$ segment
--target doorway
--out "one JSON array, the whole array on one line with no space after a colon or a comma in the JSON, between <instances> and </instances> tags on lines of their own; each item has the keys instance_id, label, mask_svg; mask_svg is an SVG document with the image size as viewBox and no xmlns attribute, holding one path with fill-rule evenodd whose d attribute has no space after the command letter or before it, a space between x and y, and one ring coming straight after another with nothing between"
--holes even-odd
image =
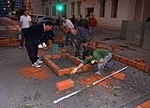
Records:
<instances>
[{"instance_id":1,"label":"doorway","mask_svg":"<svg viewBox=\"0 0 150 108\"><path fill-rule=\"evenodd\" d=\"M86 8L86 18L90 18L89 17L91 13L94 13L94 7L90 7Z\"/></svg>"}]
</instances>

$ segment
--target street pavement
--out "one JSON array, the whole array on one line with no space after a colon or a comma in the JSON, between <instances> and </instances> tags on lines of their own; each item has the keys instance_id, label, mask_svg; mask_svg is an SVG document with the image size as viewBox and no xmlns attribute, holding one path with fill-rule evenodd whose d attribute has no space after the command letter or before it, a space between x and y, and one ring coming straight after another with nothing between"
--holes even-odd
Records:
<instances>
[{"instance_id":1,"label":"street pavement","mask_svg":"<svg viewBox=\"0 0 150 108\"><path fill-rule=\"evenodd\" d=\"M35 77L30 76L30 73L24 74L25 68L28 73L28 68L32 68L25 48L21 49L17 47L0 47L0 70L1 68L0 75L0 108L134 108L144 102L150 99L150 78L149 74L135 68L119 62L114 60L115 65L113 65L109 71L116 70L126 66L129 68L122 72L126 74L125 80L120 80L112 78L112 79L107 85L101 86L95 86L87 89L74 96L64 100L56 104L53 103L53 101L59 98L82 88L85 86L81 83L84 78L94 75L95 69L94 67L91 71L85 73L81 73L73 75L67 75L59 77L48 67L44 63L40 70L48 76L43 79ZM150 52L149 50L127 44L125 41L119 38L115 39L117 37L119 37L120 32L119 30L115 30L101 29L97 28L95 37L93 38L96 40L100 40L106 43L105 45L109 46L113 44L120 46L125 46L126 50L115 49L115 53L134 59L138 58L146 60L146 61L149 66L150 58ZM75 86L71 89L59 92L56 87L56 82L64 80L69 78L75 82ZM6 18L1 19L0 22L3 22L3 25L9 27L11 24L11 28L17 28L17 22ZM3 36L7 37L15 36L15 34L12 34L11 30L8 27L5 31L0 29L0 37ZM54 29L56 35L62 34L56 26ZM50 50L45 53L50 55L51 51ZM14 32L17 33L17 29L13 29ZM2 33L7 31L8 35ZM113 39L106 40L111 37ZM61 62L65 64L62 60Z\"/></svg>"}]
</instances>

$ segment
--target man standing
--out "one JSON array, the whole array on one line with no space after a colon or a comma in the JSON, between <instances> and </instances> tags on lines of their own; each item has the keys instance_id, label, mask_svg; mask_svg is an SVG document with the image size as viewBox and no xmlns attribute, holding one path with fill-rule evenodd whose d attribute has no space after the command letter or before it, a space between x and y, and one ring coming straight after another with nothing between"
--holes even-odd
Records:
<instances>
[{"instance_id":1,"label":"man standing","mask_svg":"<svg viewBox=\"0 0 150 108\"><path fill-rule=\"evenodd\" d=\"M49 32L52 31L53 26L52 22L48 21L50 22L46 22L45 24L36 24L29 27L27 31L27 35L25 37L25 44L28 54L30 61L31 59L32 65L32 66L36 67L40 67L42 62L43 61L39 61L38 58L38 48L41 49L47 47L46 43L47 39L44 39L44 37L47 38L48 36L49 34L50 36Z\"/></svg>"},{"instance_id":2,"label":"man standing","mask_svg":"<svg viewBox=\"0 0 150 108\"><path fill-rule=\"evenodd\" d=\"M22 49L23 47L24 39L27 32L27 29L30 27L31 23L31 18L28 14L28 11L26 10L25 9L24 14L20 17L20 21L21 35L20 45L19 48Z\"/></svg>"},{"instance_id":3,"label":"man standing","mask_svg":"<svg viewBox=\"0 0 150 108\"><path fill-rule=\"evenodd\" d=\"M77 27L80 26L84 26L84 21L83 23L82 15L80 14L76 16L78 17L77 18L74 24L76 28Z\"/></svg>"},{"instance_id":4,"label":"man standing","mask_svg":"<svg viewBox=\"0 0 150 108\"><path fill-rule=\"evenodd\" d=\"M65 17L67 16L63 16L62 18L63 26L63 31L64 31L66 36L65 37L65 44L68 45L70 41L71 44L73 40L74 40L72 35L71 37L70 29L74 28L74 26L70 20Z\"/></svg>"},{"instance_id":5,"label":"man standing","mask_svg":"<svg viewBox=\"0 0 150 108\"><path fill-rule=\"evenodd\" d=\"M95 28L97 25L97 21L94 14L91 14L88 22L90 33L91 33L91 37L94 37L95 35Z\"/></svg>"}]
</instances>

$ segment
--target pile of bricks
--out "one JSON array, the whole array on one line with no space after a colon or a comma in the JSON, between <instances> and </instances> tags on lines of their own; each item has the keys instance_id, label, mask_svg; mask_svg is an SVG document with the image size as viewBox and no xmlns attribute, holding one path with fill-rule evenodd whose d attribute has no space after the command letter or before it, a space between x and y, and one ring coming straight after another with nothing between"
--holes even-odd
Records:
<instances>
[{"instance_id":1,"label":"pile of bricks","mask_svg":"<svg viewBox=\"0 0 150 108\"><path fill-rule=\"evenodd\" d=\"M0 47L9 46L19 46L19 41L17 37L11 37L13 38L8 38L0 39Z\"/></svg>"},{"instance_id":2,"label":"pile of bricks","mask_svg":"<svg viewBox=\"0 0 150 108\"><path fill-rule=\"evenodd\" d=\"M81 82L83 85L90 85L95 82L103 78L103 76L99 75L93 75L82 79ZM99 86L104 86L110 82L111 82L112 78L111 77L97 84Z\"/></svg>"},{"instance_id":3,"label":"pile of bricks","mask_svg":"<svg viewBox=\"0 0 150 108\"><path fill-rule=\"evenodd\" d=\"M63 56L58 54L59 55L45 55L44 58L45 63L59 76L65 75L66 74L70 74L71 70L72 70L76 67L73 67L75 66L66 68L61 69L58 65L53 62L52 59L58 59L62 57L64 57L70 60L76 64L77 65L81 63L81 61L79 60L67 53L63 54ZM90 70L91 68L92 67L88 64L86 64L86 65L82 67L82 68L77 71L79 72L85 72Z\"/></svg>"},{"instance_id":4,"label":"pile of bricks","mask_svg":"<svg viewBox=\"0 0 150 108\"><path fill-rule=\"evenodd\" d=\"M123 81L124 80L125 80L126 75L123 73L118 73L112 76L112 77ZM112 71L112 73L113 73L113 72Z\"/></svg>"},{"instance_id":5,"label":"pile of bricks","mask_svg":"<svg viewBox=\"0 0 150 108\"><path fill-rule=\"evenodd\" d=\"M48 70L43 67L38 68L32 67L25 67L19 70L19 72L20 74L27 78L31 78L41 80L45 80L51 78L52 76L49 71L50 70Z\"/></svg>"},{"instance_id":6,"label":"pile of bricks","mask_svg":"<svg viewBox=\"0 0 150 108\"><path fill-rule=\"evenodd\" d=\"M140 61L130 59L116 54L113 54L113 59L121 62L127 64L131 66L139 69L143 71L148 72L150 73L150 66L147 66L146 63L138 62Z\"/></svg>"}]
</instances>

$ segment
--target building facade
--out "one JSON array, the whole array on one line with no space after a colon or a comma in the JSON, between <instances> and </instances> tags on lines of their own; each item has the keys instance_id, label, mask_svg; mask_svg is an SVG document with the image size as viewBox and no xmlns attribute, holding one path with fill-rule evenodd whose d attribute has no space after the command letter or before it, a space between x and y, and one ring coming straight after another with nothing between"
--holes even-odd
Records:
<instances>
[{"instance_id":1,"label":"building facade","mask_svg":"<svg viewBox=\"0 0 150 108\"><path fill-rule=\"evenodd\" d=\"M150 15L149 10L150 12L150 0L33 0L33 13L36 13L45 14L52 17L53 18L58 18L62 15L66 15L68 18L72 16L70 15L75 15L82 14L83 18L85 18L92 13L93 14L95 14L95 17L98 21L98 26L106 28L112 28L117 29L121 28L121 25L123 20L134 21L145 21ZM63 9L60 11L56 10L58 9L56 8L58 3L60 3L63 5Z\"/></svg>"}]
</instances>

